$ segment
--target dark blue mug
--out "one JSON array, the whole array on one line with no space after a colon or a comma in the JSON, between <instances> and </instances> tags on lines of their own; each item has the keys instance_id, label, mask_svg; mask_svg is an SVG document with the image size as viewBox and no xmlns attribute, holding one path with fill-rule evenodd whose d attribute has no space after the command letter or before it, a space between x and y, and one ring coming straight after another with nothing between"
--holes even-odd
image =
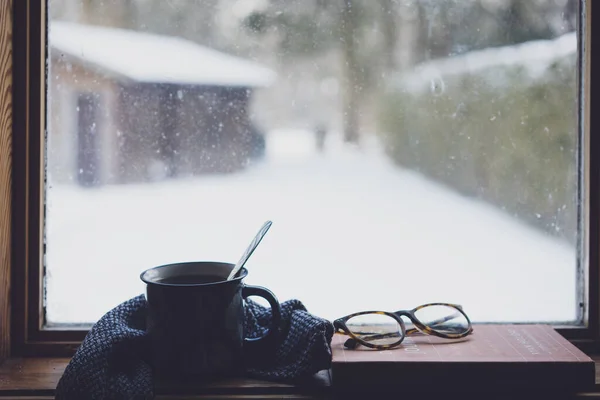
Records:
<instances>
[{"instance_id":1,"label":"dark blue mug","mask_svg":"<svg viewBox=\"0 0 600 400\"><path fill-rule=\"evenodd\" d=\"M186 262L159 266L146 270L139 276L146 284L146 297L148 305L147 320L147 329L151 350L151 362L154 372L158 377L183 379L188 378L199 378L212 379L217 377L234 376L241 374L245 365L244 354L250 347L261 346L268 348L276 339L281 317L280 305L274 294L266 288L244 284L243 280L247 275L247 271L244 267L235 279L226 280L234 265L229 263L213 262ZM244 299L249 296L260 296L268 301L272 310L272 320L268 330L262 337L250 338L244 337Z\"/></svg>"}]
</instances>

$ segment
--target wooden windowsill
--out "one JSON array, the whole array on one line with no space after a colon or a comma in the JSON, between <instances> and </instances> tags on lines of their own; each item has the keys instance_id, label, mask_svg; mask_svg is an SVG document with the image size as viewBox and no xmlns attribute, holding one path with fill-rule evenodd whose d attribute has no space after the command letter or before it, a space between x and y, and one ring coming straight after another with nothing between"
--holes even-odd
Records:
<instances>
[{"instance_id":1,"label":"wooden windowsill","mask_svg":"<svg viewBox=\"0 0 600 400\"><path fill-rule=\"evenodd\" d=\"M289 398L305 398L326 396L331 384L331 380L328 371L322 371L304 385L293 385L250 379L232 379L203 385L201 388L180 386L176 388L169 386L157 384L155 390L158 398L169 395L182 395L198 394L198 399L205 395L213 399L215 395L232 396L258 396L262 399L266 396L273 396ZM36 396L53 398L55 389L70 359L66 358L11 358L0 364L0 396Z\"/></svg>"},{"instance_id":2,"label":"wooden windowsill","mask_svg":"<svg viewBox=\"0 0 600 400\"><path fill-rule=\"evenodd\" d=\"M309 381L302 385L293 385L250 379L234 379L206 384L200 387L175 387L157 385L155 388L156 398L200 399L205 398L283 398L288 399L329 398L334 397L330 374L326 371L322 371ZM68 363L70 358L11 358L0 364L0 398L5 396L34 399L49 399L54 397L54 390ZM591 356L596 363L596 388L590 392L577 394L574 398L583 398L596 397L600 399L600 355ZM530 398L531 393L525 397Z\"/></svg>"}]
</instances>

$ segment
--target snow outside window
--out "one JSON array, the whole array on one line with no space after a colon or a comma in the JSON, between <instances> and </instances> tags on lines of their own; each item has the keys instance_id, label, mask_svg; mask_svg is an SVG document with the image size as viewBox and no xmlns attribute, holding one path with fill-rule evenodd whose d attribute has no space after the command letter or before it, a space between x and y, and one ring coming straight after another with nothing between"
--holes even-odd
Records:
<instances>
[{"instance_id":1,"label":"snow outside window","mask_svg":"<svg viewBox=\"0 0 600 400\"><path fill-rule=\"evenodd\" d=\"M275 223L248 263L248 283L269 287L281 301L298 297L313 313L329 319L367 309L404 310L428 302L460 303L474 322L492 321L581 322L584 282L578 280L581 264L578 185L580 177L577 74L576 0L458 0L201 0L135 0L123 1L51 0L48 40L48 117L46 211L46 309L48 323L92 323L114 306L145 291L138 274L145 269L167 263L207 260L235 262L262 223L269 218Z\"/></svg>"}]
</instances>

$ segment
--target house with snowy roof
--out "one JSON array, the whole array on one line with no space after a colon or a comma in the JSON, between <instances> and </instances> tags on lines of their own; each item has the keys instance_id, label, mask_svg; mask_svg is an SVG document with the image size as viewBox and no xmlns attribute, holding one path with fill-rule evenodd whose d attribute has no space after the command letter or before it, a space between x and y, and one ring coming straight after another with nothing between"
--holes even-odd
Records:
<instances>
[{"instance_id":1,"label":"house with snowy roof","mask_svg":"<svg viewBox=\"0 0 600 400\"><path fill-rule=\"evenodd\" d=\"M260 155L265 143L262 135L253 125L247 112L254 89L268 86L275 78L274 72L254 62L220 52L181 38L121 29L52 21L49 27L49 59L48 82L50 94L48 120L49 127L48 152L52 152L49 168L51 179L56 182L76 182L86 187L109 183L141 182L169 177L235 171L244 167L249 160Z\"/></svg>"}]
</instances>

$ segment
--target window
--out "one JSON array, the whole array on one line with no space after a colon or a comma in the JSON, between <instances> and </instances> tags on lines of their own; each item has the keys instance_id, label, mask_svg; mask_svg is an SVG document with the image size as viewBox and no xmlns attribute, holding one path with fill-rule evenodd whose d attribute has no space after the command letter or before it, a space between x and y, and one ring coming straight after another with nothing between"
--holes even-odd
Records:
<instances>
[{"instance_id":1,"label":"window","mask_svg":"<svg viewBox=\"0 0 600 400\"><path fill-rule=\"evenodd\" d=\"M238 11L244 2L196 2L140 2L95 4L76 0L50 2L46 232L46 318L49 323L93 322L114 305L144 290L137 276L144 269L165 263L199 259L233 260L262 219L275 219L275 228L249 264L250 280L271 287L281 298L300 297L314 312L330 318L362 308L394 308L401 304L442 300L460 303L479 321L582 321L577 290L577 182L578 178L576 2L545 2L530 9L513 2L374 2L260 4ZM342 305L327 301L332 281L359 295ZM67 101L70 91L104 90L108 101L102 103L88 93L78 94L76 107ZM471 15L480 15L481 25L460 29ZM191 31L200 13L206 20L202 31ZM367 270L389 279L364 279L359 272Z\"/></svg>"},{"instance_id":2,"label":"window","mask_svg":"<svg viewBox=\"0 0 600 400\"><path fill-rule=\"evenodd\" d=\"M234 262L264 219L273 219L274 226L250 261L248 282L270 287L280 299L300 298L313 313L331 318L361 309L395 309L435 300L461 303L475 322L546 322L575 327L594 324L596 288L587 293L596 271L588 266L594 256L586 241L596 233L594 223L587 227L590 178L580 120L579 98L584 30L576 28L579 17L577 1L524 3L516 1L417 1L339 2L137 1L96 3L79 0L52 0L48 6L47 92L45 158L40 190L45 200L39 230L41 274L29 286L44 288L38 302L29 302L29 321L48 337L58 332L69 340L80 337L73 328L91 323L112 307L144 290L138 274L146 268L171 262L214 259ZM335 302L336 286L357 295ZM41 323L32 312L41 303Z\"/></svg>"}]
</instances>

